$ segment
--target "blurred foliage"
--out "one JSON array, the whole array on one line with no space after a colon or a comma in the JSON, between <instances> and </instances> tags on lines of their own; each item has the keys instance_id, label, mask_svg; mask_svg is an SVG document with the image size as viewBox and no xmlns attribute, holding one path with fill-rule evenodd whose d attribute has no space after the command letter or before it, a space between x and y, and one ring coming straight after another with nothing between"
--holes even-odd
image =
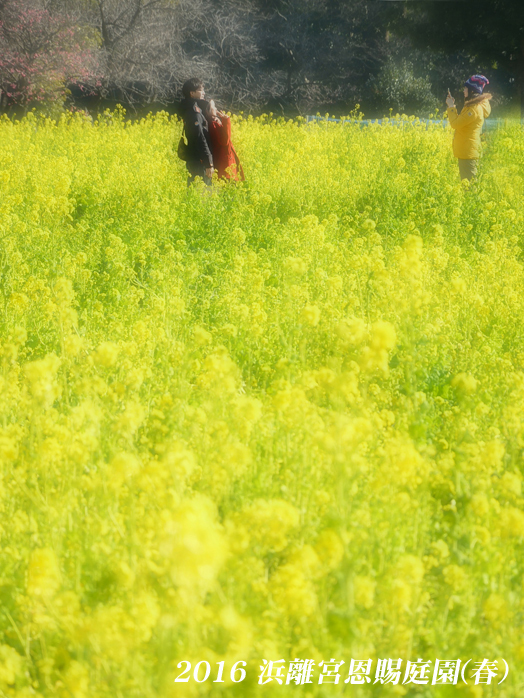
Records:
<instances>
[{"instance_id":1,"label":"blurred foliage","mask_svg":"<svg viewBox=\"0 0 524 698\"><path fill-rule=\"evenodd\" d=\"M233 138L247 175L246 183L186 186L187 170L174 153L182 124L163 113L130 123L121 109L92 121L81 114L63 116L58 122L31 114L19 122L0 119L0 512L0 692L10 698L147 698L260 696L266 689L256 683L262 660L312 659L316 678L320 661L345 661L339 687L311 684L307 694L324 698L348 687L356 698L394 696L449 698L462 692L456 685L344 684L352 660L404 659L507 660L511 672L501 688L507 698L521 696L524 649L520 620L524 611L524 425L523 276L524 134L517 123L491 133L476 182L461 184L451 152L451 129L405 117L404 123L363 126L356 113L342 124L270 117L233 119ZM180 660L210 662L214 673L207 682L174 683ZM247 661L245 683L232 685L229 668L239 660ZM224 683L212 683L218 662L225 662ZM275 686L281 696L297 695L296 685ZM467 695L497 696L496 685Z\"/></svg>"}]
</instances>

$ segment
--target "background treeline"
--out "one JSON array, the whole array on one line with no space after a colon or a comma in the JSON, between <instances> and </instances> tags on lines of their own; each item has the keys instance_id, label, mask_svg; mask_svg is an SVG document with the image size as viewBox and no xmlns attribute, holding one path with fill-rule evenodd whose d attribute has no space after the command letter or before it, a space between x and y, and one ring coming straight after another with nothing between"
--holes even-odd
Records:
<instances>
[{"instance_id":1,"label":"background treeline","mask_svg":"<svg viewBox=\"0 0 524 698\"><path fill-rule=\"evenodd\" d=\"M253 112L270 111L291 115L316 112L347 113L358 103L367 116L380 115L391 110L424 115L443 105L446 89L459 90L465 76L477 71L488 75L499 106L507 108L519 98L524 104L524 3L520 0L436 1L344 0L0 0L0 111L20 112L38 105L57 109L63 105L94 110L120 103L135 112L160 107L172 109L179 98L181 85L189 76L202 76L209 93L228 108Z\"/></svg>"}]
</instances>

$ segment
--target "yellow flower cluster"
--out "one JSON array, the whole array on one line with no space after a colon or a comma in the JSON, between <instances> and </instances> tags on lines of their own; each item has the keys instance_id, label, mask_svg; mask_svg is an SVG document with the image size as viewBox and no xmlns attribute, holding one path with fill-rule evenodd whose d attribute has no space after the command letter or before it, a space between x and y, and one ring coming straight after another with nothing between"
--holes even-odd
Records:
<instances>
[{"instance_id":1,"label":"yellow flower cluster","mask_svg":"<svg viewBox=\"0 0 524 698\"><path fill-rule=\"evenodd\" d=\"M31 115L18 122L0 120L0 235L2 314L0 338L0 694L12 698L89 698L241 695L232 683L174 683L179 661L247 662L243 693L257 696L256 678L262 659L398 658L505 659L511 665L503 696L517 698L524 676L520 620L524 611L524 461L524 281L522 256L524 132L511 124L491 135L477 183L460 184L446 129L409 121L402 127L233 118L233 136L247 175L245 184L186 187L186 171L173 152L181 125L164 113L132 123L118 110L91 123L77 115L57 122ZM355 696L403 695L401 687L351 686ZM451 696L446 686L433 686L431 696ZM323 686L310 686L309 696L326 696Z\"/></svg>"}]
</instances>

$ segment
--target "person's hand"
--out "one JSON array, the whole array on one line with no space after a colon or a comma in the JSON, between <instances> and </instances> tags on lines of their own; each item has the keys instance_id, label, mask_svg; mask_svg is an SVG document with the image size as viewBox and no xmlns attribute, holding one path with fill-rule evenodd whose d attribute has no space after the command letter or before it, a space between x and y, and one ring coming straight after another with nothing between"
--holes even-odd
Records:
<instances>
[{"instance_id":1,"label":"person's hand","mask_svg":"<svg viewBox=\"0 0 524 698\"><path fill-rule=\"evenodd\" d=\"M448 107L449 108L453 108L455 105L455 101L451 94L449 90L448 91L447 97L446 99L446 103Z\"/></svg>"},{"instance_id":2,"label":"person's hand","mask_svg":"<svg viewBox=\"0 0 524 698\"><path fill-rule=\"evenodd\" d=\"M213 167L209 167L205 169L205 176L211 179L213 177L214 169Z\"/></svg>"}]
</instances>

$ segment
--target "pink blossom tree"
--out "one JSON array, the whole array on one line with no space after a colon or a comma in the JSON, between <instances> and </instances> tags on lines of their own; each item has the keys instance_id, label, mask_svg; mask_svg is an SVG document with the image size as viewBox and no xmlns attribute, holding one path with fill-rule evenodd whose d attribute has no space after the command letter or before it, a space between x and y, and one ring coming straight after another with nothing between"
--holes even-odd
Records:
<instances>
[{"instance_id":1,"label":"pink blossom tree","mask_svg":"<svg viewBox=\"0 0 524 698\"><path fill-rule=\"evenodd\" d=\"M67 85L77 83L85 90L96 89L98 80L95 42L93 33L76 22L74 18L42 0L0 0L0 110L4 111L14 107L29 108L40 103L52 103L63 101L67 93Z\"/></svg>"}]
</instances>

